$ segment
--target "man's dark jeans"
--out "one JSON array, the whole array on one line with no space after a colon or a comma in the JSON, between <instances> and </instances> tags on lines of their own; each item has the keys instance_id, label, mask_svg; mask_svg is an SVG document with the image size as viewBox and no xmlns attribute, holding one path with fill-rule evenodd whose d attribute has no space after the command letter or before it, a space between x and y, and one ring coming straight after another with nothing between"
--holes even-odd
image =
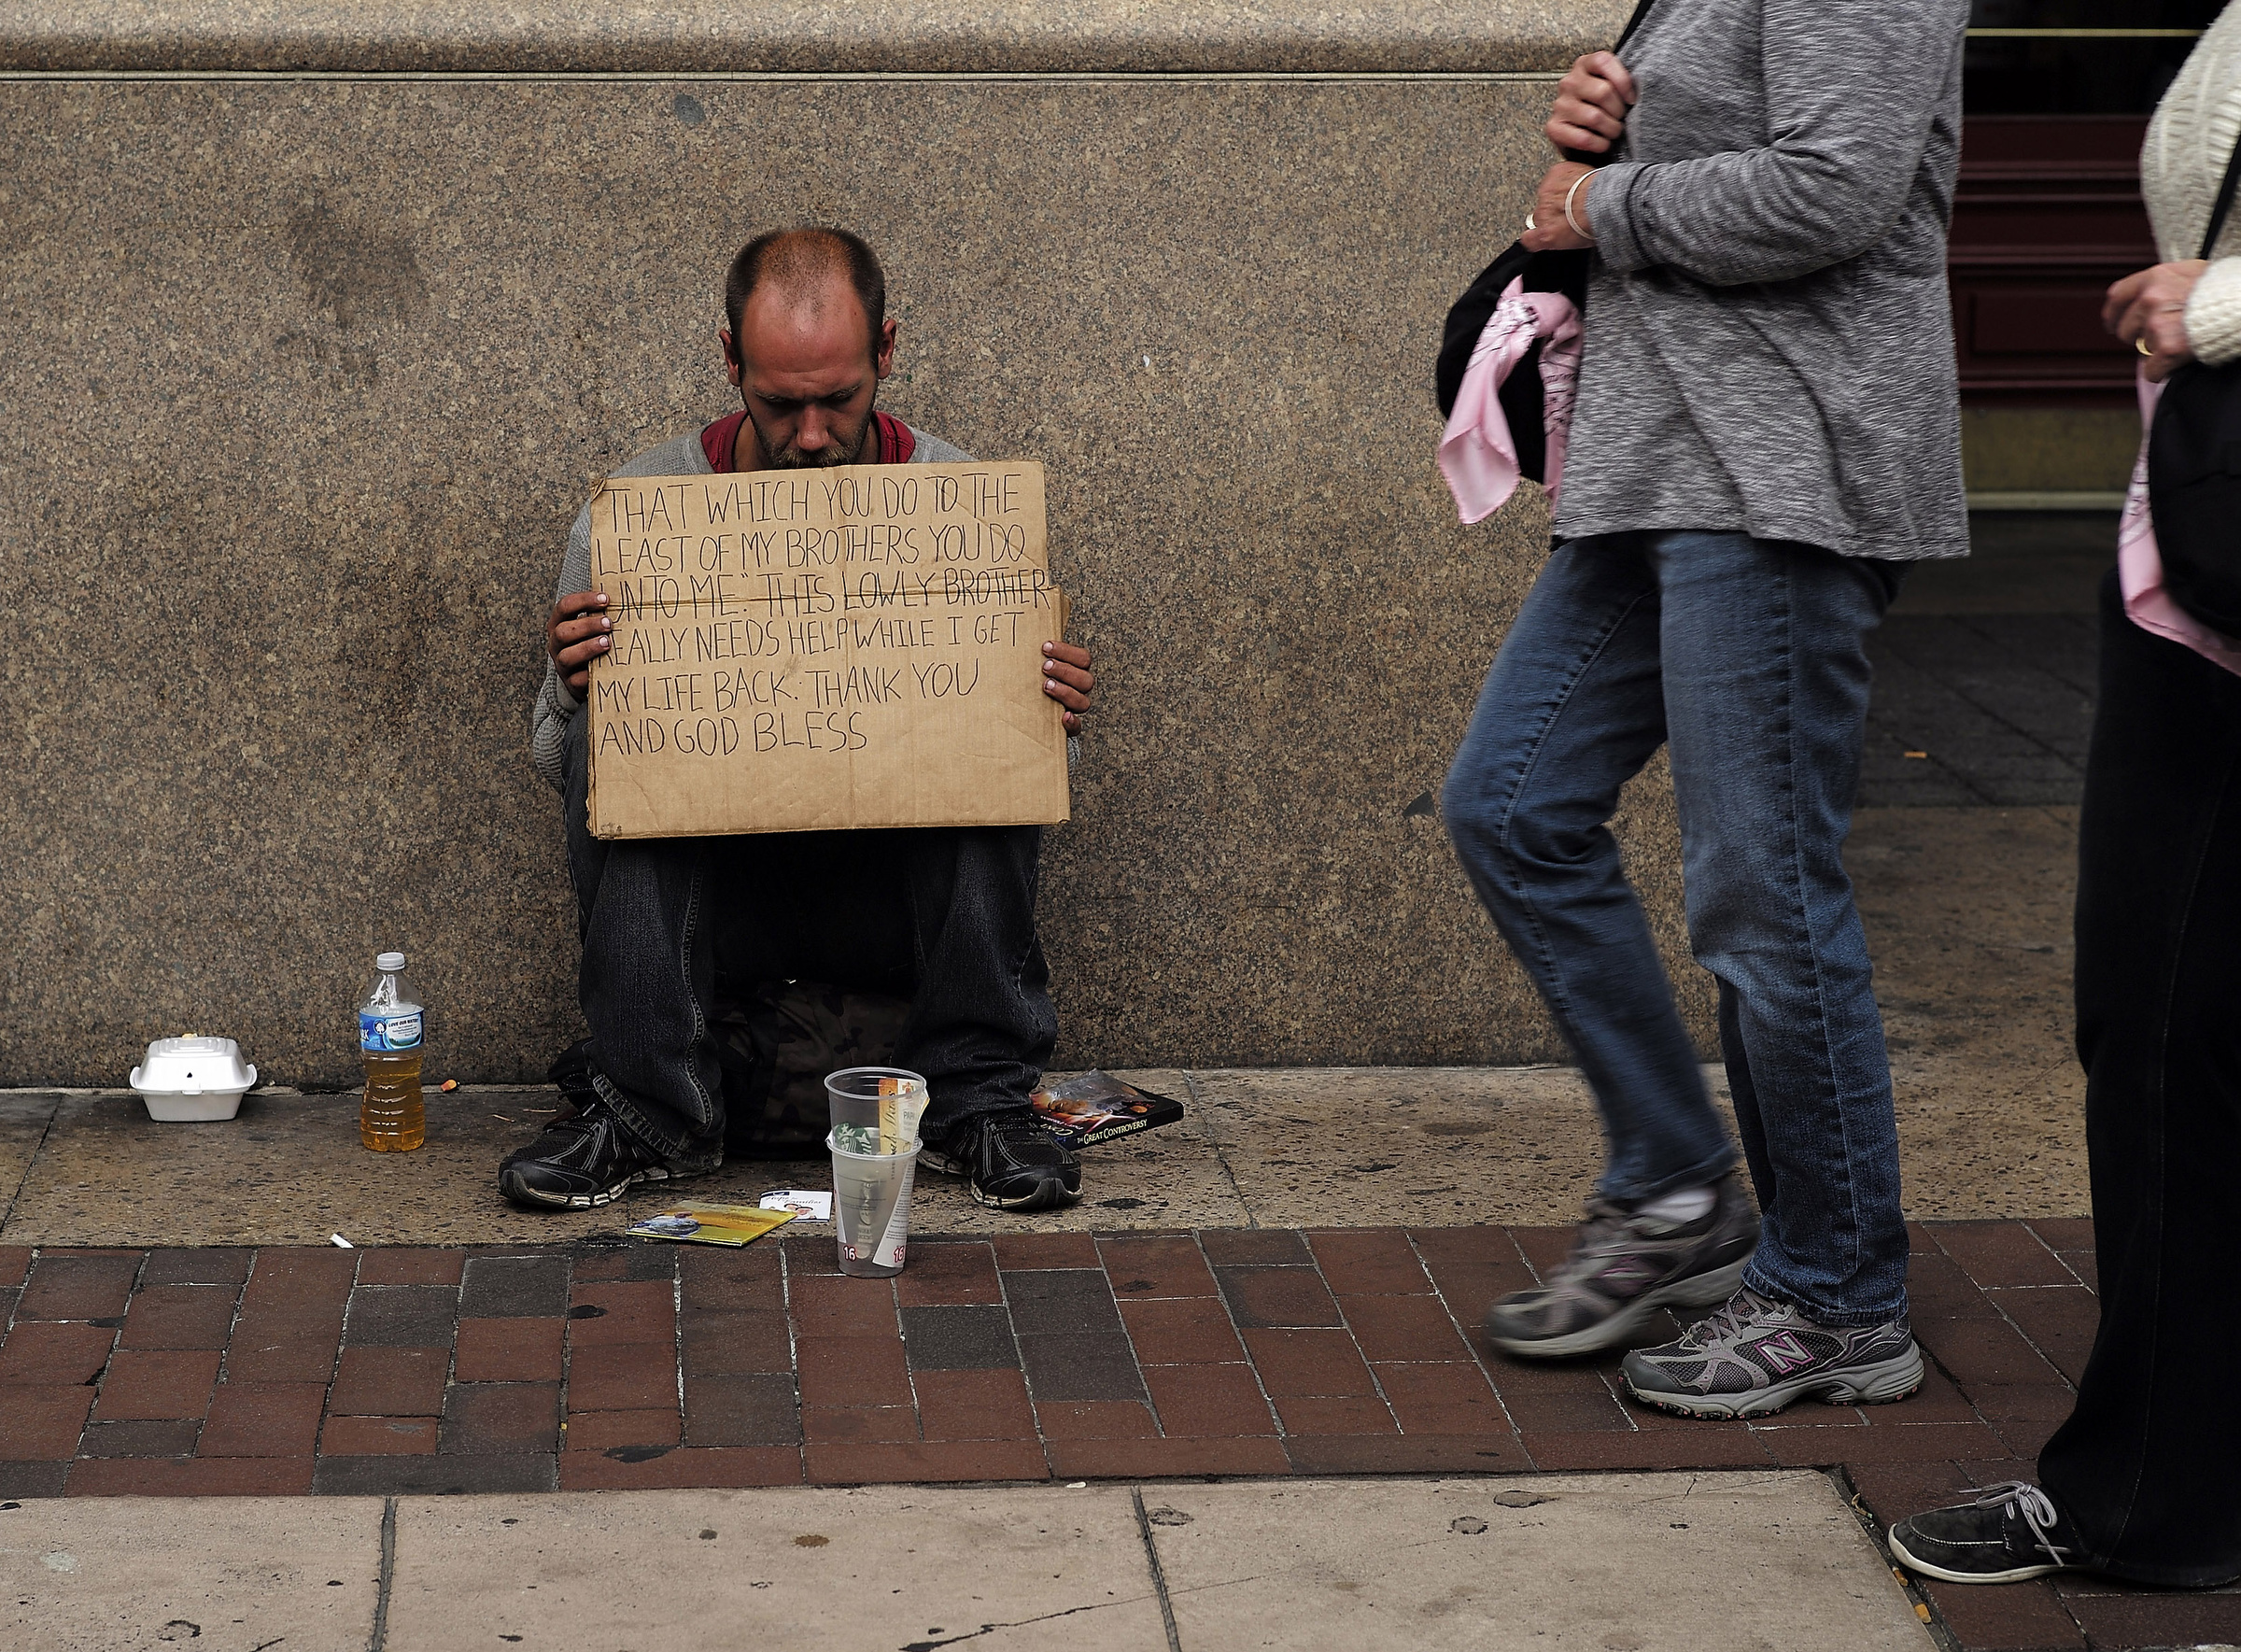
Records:
<instances>
[{"instance_id":1,"label":"man's dark jeans","mask_svg":"<svg viewBox=\"0 0 2241 1652\"><path fill-rule=\"evenodd\" d=\"M2114 572L2102 590L2100 689L2080 819L2080 872L2076 920L2078 1044L2088 1080L2086 1114L2101 1322L2072 1414L2039 1456L2041 1482L2071 1521L2094 1568L2138 1583L2204 1587L2241 1577L2241 1415L2224 1391L2241 1366L2241 1321L2232 1298L2233 1263L2225 1225L2241 1151L2241 681L2185 647L2144 631L2125 618Z\"/></svg>"},{"instance_id":2,"label":"man's dark jeans","mask_svg":"<svg viewBox=\"0 0 2241 1652\"><path fill-rule=\"evenodd\" d=\"M705 1168L722 1161L725 1094L712 1028L718 979L743 983L793 978L909 996L912 1008L895 1060L928 1079L933 1100L921 1130L938 1144L970 1115L1022 1107L1055 1043L1056 1019L1034 921L1041 833L1036 826L781 834L655 840L596 840L587 829L585 743L580 713L570 735L565 811L570 870L580 906L580 999L590 1031L594 1082L635 1137L682 1167Z\"/></svg>"}]
</instances>

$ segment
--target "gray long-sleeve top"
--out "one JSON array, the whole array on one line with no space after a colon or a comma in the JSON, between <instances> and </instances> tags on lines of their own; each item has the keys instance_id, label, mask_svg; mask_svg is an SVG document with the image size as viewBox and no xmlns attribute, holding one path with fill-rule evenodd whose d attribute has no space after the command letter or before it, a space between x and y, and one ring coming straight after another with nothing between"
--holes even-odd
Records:
<instances>
[{"instance_id":1,"label":"gray long-sleeve top","mask_svg":"<svg viewBox=\"0 0 2241 1652\"><path fill-rule=\"evenodd\" d=\"M1945 244L1958 160L1961 49L1967 0L1658 0L1622 56L1638 84L1622 154L1586 189L1595 239L1577 402L1554 525L1560 539L1648 529L1712 529L1808 543L1847 555L1901 559L1966 556L1967 537Z\"/></svg>"}]
</instances>

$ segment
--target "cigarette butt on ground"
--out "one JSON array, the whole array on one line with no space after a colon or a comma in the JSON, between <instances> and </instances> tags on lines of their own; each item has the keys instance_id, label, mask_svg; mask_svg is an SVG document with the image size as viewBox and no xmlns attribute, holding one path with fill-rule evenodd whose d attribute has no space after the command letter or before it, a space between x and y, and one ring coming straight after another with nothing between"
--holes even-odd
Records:
<instances>
[{"instance_id":1,"label":"cigarette butt on ground","mask_svg":"<svg viewBox=\"0 0 2241 1652\"><path fill-rule=\"evenodd\" d=\"M331 1242L334 1247L347 1249L355 1247L338 1232L331 1235Z\"/></svg>"}]
</instances>

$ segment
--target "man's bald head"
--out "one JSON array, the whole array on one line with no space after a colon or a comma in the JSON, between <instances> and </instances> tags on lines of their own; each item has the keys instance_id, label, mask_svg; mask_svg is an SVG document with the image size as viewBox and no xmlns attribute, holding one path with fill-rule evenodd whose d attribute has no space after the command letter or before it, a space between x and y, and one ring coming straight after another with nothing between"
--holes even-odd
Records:
<instances>
[{"instance_id":1,"label":"man's bald head","mask_svg":"<svg viewBox=\"0 0 2241 1652\"><path fill-rule=\"evenodd\" d=\"M843 229L810 226L769 232L747 243L731 263L726 285L726 314L732 339L742 337L742 320L749 300L758 289L768 287L791 307L821 310L828 301L836 283L845 283L862 306L867 325L867 350L875 359L880 355L885 309L885 278L878 260L865 240Z\"/></svg>"}]
</instances>

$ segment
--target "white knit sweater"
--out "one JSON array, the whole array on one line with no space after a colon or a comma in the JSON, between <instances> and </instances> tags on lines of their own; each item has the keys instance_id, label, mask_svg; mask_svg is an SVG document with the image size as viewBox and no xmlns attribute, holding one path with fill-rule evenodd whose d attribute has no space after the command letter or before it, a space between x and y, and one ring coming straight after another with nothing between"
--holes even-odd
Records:
<instances>
[{"instance_id":1,"label":"white knit sweater","mask_svg":"<svg viewBox=\"0 0 2241 1652\"><path fill-rule=\"evenodd\" d=\"M2151 120L2140 160L2143 192L2163 261L2176 261L2197 257L2221 179L2241 133L2241 4L2228 4L2188 58ZM2241 202L2229 213L2209 267L2192 291L2185 315L2189 341L2197 360L2216 366L2241 359Z\"/></svg>"}]
</instances>

